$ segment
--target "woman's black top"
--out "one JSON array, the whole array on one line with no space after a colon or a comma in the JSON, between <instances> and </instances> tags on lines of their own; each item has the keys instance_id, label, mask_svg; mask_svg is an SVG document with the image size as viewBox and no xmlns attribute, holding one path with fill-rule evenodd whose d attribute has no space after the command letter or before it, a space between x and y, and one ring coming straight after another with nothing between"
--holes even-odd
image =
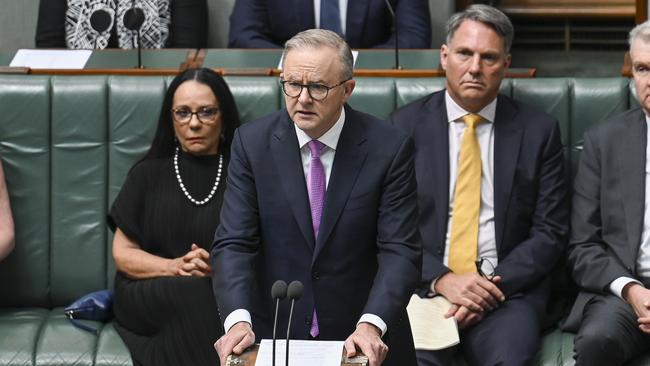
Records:
<instances>
[{"instance_id":1,"label":"woman's black top","mask_svg":"<svg viewBox=\"0 0 650 366\"><path fill-rule=\"evenodd\" d=\"M188 200L181 190L174 171L173 157L144 160L136 165L130 172L110 211L109 224L113 229L116 225L132 240L136 242L145 251L164 258L175 258L186 254L194 243L209 251L219 222L219 216L225 188L225 179L227 166L225 158L218 188L213 198L206 205L198 206ZM215 183L219 162L219 155L203 156L196 156L180 151L179 156L179 171L184 184L191 196L198 200L203 200L209 193Z\"/></svg>"},{"instance_id":2,"label":"woman's black top","mask_svg":"<svg viewBox=\"0 0 650 366\"><path fill-rule=\"evenodd\" d=\"M135 365L142 366L175 366L182 365L211 366L218 365L219 359L212 345L223 333L211 284L211 277L187 277L179 276L134 280L117 271L114 287L115 292L113 308L114 316L113 324L130 351ZM181 190L174 171L173 157L140 161L130 172L111 209L108 220L112 229L119 228L145 251L166 258L175 258L186 254L194 243L209 251L217 228L226 182L227 161L224 157L220 183L214 196L206 205L198 206L191 202ZM203 200L209 193L215 182L219 164L219 156L195 156L181 152L179 156L179 169L184 185L194 199Z\"/></svg>"}]
</instances>

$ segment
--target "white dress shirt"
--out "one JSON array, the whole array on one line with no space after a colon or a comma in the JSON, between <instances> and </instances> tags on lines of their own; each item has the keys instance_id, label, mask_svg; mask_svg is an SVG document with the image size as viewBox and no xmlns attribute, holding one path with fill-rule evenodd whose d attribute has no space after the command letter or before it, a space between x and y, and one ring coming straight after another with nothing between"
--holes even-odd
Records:
<instances>
[{"instance_id":1,"label":"white dress shirt","mask_svg":"<svg viewBox=\"0 0 650 366\"><path fill-rule=\"evenodd\" d=\"M646 278L650 278L650 133L648 133L646 145L645 185L645 194L644 217L643 228L640 246L637 258L637 274L641 277ZM641 284L638 280L628 277L620 277L610 283L610 291L621 298L623 298L622 293L623 288L630 282L635 282ZM648 130L650 130L650 117L646 115L645 118Z\"/></svg>"},{"instance_id":2,"label":"white dress shirt","mask_svg":"<svg viewBox=\"0 0 650 366\"><path fill-rule=\"evenodd\" d=\"M342 108L340 116L335 124L317 140L325 145L321 153L320 158L322 164L325 170L326 180L326 189L327 189L331 173L338 141L345 122L345 110ZM302 163L307 189L310 190L309 179L311 160L311 154L308 145L312 138L294 124L295 129L300 149ZM244 309L237 309L228 315L224 322L224 328L226 332L236 323L242 321L252 324L250 313ZM362 315L357 324L362 322L366 322L374 325L381 330L382 336L387 332L387 324L377 315L367 313Z\"/></svg>"},{"instance_id":3,"label":"white dress shirt","mask_svg":"<svg viewBox=\"0 0 650 366\"><path fill-rule=\"evenodd\" d=\"M348 0L339 0L339 7L341 23L341 30L344 37L346 33L346 28L347 8ZM314 0L315 28L320 28L320 14L321 0Z\"/></svg>"},{"instance_id":4,"label":"white dress shirt","mask_svg":"<svg viewBox=\"0 0 650 366\"><path fill-rule=\"evenodd\" d=\"M497 99L495 99L478 113L484 120L475 128L480 148L482 173L481 178L481 200L479 214L478 245L478 257L487 259L496 267L498 260L495 237L494 214L494 123ZM455 185L457 180L459 160L462 139L466 126L462 118L470 112L466 111L453 100L446 91L445 100L449 125L449 197L448 220L444 257L444 263L447 267L450 246L451 230L455 191ZM489 268L483 267L487 272ZM485 267L490 264L484 263Z\"/></svg>"}]
</instances>

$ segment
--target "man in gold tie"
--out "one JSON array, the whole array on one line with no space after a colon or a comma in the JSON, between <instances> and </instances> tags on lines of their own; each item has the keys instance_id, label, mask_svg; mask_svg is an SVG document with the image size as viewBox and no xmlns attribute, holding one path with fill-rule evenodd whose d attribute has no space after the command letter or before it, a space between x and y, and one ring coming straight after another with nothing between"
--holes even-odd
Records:
<instances>
[{"instance_id":1,"label":"man in gold tie","mask_svg":"<svg viewBox=\"0 0 650 366\"><path fill-rule=\"evenodd\" d=\"M408 105L393 113L391 120L413 136L416 146L415 162L418 187L419 225L423 246L422 286L420 296L444 296L452 304L446 316L455 318L460 329L460 345L441 351L417 350L419 365L449 365L455 354L461 353L469 365L525 365L530 364L539 348L541 330L551 285L549 275L565 250L568 228L568 214L562 148L558 123L545 113L498 93L511 58L509 51L513 37L513 25L501 11L486 5L475 5L448 19L446 44L441 47L441 64L446 72L446 88Z\"/></svg>"}]
</instances>

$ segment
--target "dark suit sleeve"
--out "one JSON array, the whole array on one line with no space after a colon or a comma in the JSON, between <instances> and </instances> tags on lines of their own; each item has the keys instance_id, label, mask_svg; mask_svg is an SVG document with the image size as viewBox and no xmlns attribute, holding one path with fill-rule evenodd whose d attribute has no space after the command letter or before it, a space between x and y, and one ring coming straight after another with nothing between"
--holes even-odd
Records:
<instances>
[{"instance_id":1,"label":"dark suit sleeve","mask_svg":"<svg viewBox=\"0 0 650 366\"><path fill-rule=\"evenodd\" d=\"M437 253L438 246L426 241L426 234L433 238L434 226L434 212L433 195L428 194L425 196L420 195L418 203L419 217L419 232L421 233L422 253L422 274L417 289L418 295L422 297L431 297L432 293L430 288L433 281L451 270L443 264L440 253ZM412 122L423 118L435 118L424 109L425 100L421 100L413 103L408 108L395 111L390 115L389 120L391 124L406 132L417 141L417 136L422 133L414 127ZM422 181L417 183L427 185L429 181L423 182ZM435 144L435 141L427 141L431 144ZM423 229L427 233L422 233ZM421 189L421 192L426 191Z\"/></svg>"},{"instance_id":2,"label":"dark suit sleeve","mask_svg":"<svg viewBox=\"0 0 650 366\"><path fill-rule=\"evenodd\" d=\"M240 308L253 311L255 305L260 303L256 297L260 292L256 290L255 267L260 245L259 235L257 198L253 174L244 147L239 130L236 130L232 143L231 158L229 165L226 190L220 218L220 224L216 232L214 242L211 249L211 262L213 270L213 287L223 321L233 311Z\"/></svg>"},{"instance_id":3,"label":"dark suit sleeve","mask_svg":"<svg viewBox=\"0 0 650 366\"><path fill-rule=\"evenodd\" d=\"M429 4L428 0L400 0L396 2L391 2L395 11L395 16L399 38L399 48L431 48L431 27L429 11ZM387 42L374 46L374 48L389 48L395 46L395 32L393 27L392 33ZM377 27L383 25L373 25ZM381 6L386 6L382 3Z\"/></svg>"},{"instance_id":4,"label":"dark suit sleeve","mask_svg":"<svg viewBox=\"0 0 650 366\"><path fill-rule=\"evenodd\" d=\"M384 181L377 225L378 269L364 312L377 315L389 325L395 320L404 309L419 281L421 268L421 246L417 224L417 206L416 181L414 172L413 143L411 139L407 137L400 148L392 163Z\"/></svg>"},{"instance_id":5,"label":"dark suit sleeve","mask_svg":"<svg viewBox=\"0 0 650 366\"><path fill-rule=\"evenodd\" d=\"M282 45L274 43L271 32L270 21L268 13L266 0L237 0L230 17L230 26L228 47L233 48L277 48Z\"/></svg>"},{"instance_id":6,"label":"dark suit sleeve","mask_svg":"<svg viewBox=\"0 0 650 366\"><path fill-rule=\"evenodd\" d=\"M66 48L65 37L65 16L67 8L67 4L66 0L41 0L39 4L39 9L35 42L36 48Z\"/></svg>"},{"instance_id":7,"label":"dark suit sleeve","mask_svg":"<svg viewBox=\"0 0 650 366\"><path fill-rule=\"evenodd\" d=\"M569 248L568 265L572 270L574 279L581 288L594 292L605 292L611 281L621 276L636 277L627 270L622 262L612 255L602 237L601 206L601 154L597 134L586 132L584 139L584 145L577 174L574 183L574 191L572 201L572 230Z\"/></svg>"},{"instance_id":8,"label":"dark suit sleeve","mask_svg":"<svg viewBox=\"0 0 650 366\"><path fill-rule=\"evenodd\" d=\"M206 47L207 31L207 7L206 0L174 0L172 3L172 23L171 40L168 46L176 48L202 48Z\"/></svg>"},{"instance_id":9,"label":"dark suit sleeve","mask_svg":"<svg viewBox=\"0 0 650 366\"><path fill-rule=\"evenodd\" d=\"M514 247L499 263L496 273L502 277L501 289L507 297L531 288L548 275L565 250L569 227L567 192L564 169L563 151L558 123L554 123L552 128L548 135L546 143L539 157L540 161L538 189L528 238Z\"/></svg>"}]
</instances>

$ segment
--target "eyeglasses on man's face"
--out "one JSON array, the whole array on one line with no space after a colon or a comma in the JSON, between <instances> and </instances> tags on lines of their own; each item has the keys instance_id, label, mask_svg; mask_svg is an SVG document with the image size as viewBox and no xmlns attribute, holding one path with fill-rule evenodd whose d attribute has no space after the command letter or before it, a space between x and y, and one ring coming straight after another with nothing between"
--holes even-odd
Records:
<instances>
[{"instance_id":1,"label":"eyeglasses on man's face","mask_svg":"<svg viewBox=\"0 0 650 366\"><path fill-rule=\"evenodd\" d=\"M181 106L182 107L172 108L172 116L175 122L182 124L188 124L191 120L194 115L196 115L199 121L204 124L210 124L215 122L217 118L220 108L213 106L205 106L201 107L196 111L192 111L189 107Z\"/></svg>"},{"instance_id":2,"label":"eyeglasses on man's face","mask_svg":"<svg viewBox=\"0 0 650 366\"><path fill-rule=\"evenodd\" d=\"M493 263L488 259L483 257L479 257L475 262L476 268L479 275L488 280L491 281L495 278L495 267Z\"/></svg>"},{"instance_id":3,"label":"eyeglasses on man's face","mask_svg":"<svg viewBox=\"0 0 650 366\"><path fill-rule=\"evenodd\" d=\"M303 84L296 82L292 81L282 80L280 82L282 85L283 92L289 97L295 98L300 96L302 92L303 88L307 88L308 93L311 98L318 101L322 101L327 97L330 90L342 85L351 79L346 79L337 84L332 86L328 86L323 84L315 83L307 84Z\"/></svg>"}]
</instances>

